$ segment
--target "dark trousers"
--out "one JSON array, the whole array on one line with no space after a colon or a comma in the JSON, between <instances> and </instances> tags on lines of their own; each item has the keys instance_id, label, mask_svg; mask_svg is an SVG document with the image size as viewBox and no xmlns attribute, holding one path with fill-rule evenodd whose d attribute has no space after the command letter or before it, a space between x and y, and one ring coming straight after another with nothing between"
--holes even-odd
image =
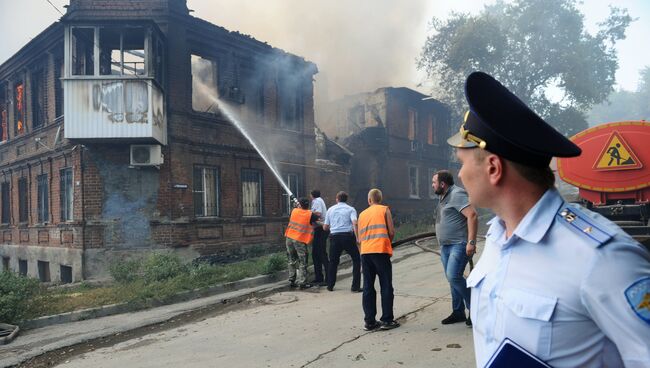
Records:
<instances>
[{"instance_id":1,"label":"dark trousers","mask_svg":"<svg viewBox=\"0 0 650 368\"><path fill-rule=\"evenodd\" d=\"M328 283L328 287L333 288L336 282L338 266L340 262L340 256L344 250L350 255L353 265L352 273L353 273L351 290L356 290L360 289L360 280L361 276L360 267L360 257L354 234L350 233L330 234L330 258L327 283Z\"/></svg>"},{"instance_id":2,"label":"dark trousers","mask_svg":"<svg viewBox=\"0 0 650 368\"><path fill-rule=\"evenodd\" d=\"M392 266L389 254L376 253L371 254L365 254L361 255L364 283L362 302L364 313L364 321L368 324L372 324L376 322L377 307L376 302L375 277L379 278L381 296L382 314L380 320L384 322L389 322L394 320L393 309L394 292L392 284Z\"/></svg>"},{"instance_id":3,"label":"dark trousers","mask_svg":"<svg viewBox=\"0 0 650 368\"><path fill-rule=\"evenodd\" d=\"M312 244L312 257L314 268L314 282L322 282L327 280L328 264L329 263L326 248L326 246L328 231L323 230L321 226L315 228L314 236Z\"/></svg>"}]
</instances>

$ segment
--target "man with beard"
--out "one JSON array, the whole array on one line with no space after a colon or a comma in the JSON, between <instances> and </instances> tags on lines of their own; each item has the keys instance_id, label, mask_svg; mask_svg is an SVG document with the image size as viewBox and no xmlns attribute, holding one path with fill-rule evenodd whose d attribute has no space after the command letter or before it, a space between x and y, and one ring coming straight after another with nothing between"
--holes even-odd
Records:
<instances>
[{"instance_id":1,"label":"man with beard","mask_svg":"<svg viewBox=\"0 0 650 368\"><path fill-rule=\"evenodd\" d=\"M451 288L452 304L452 313L440 322L444 324L450 324L464 322L471 327L471 318L467 318L465 314L465 308L470 309L470 291L467 287L463 273L468 261L476 251L476 240L478 220L476 211L470 204L465 190L455 185L452 174L446 170L442 170L435 173L432 178L432 186L439 198L435 221L436 236L440 246L441 259L445 274Z\"/></svg>"}]
</instances>

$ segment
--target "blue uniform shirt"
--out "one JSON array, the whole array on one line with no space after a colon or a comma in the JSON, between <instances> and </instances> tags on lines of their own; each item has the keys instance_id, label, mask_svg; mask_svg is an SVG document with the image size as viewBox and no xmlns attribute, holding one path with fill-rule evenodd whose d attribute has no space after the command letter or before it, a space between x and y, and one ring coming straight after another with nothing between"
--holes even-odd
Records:
<instances>
[{"instance_id":1,"label":"blue uniform shirt","mask_svg":"<svg viewBox=\"0 0 650 368\"><path fill-rule=\"evenodd\" d=\"M650 253L610 221L577 205L566 203L555 189L547 191L522 220L510 238L506 239L505 223L497 217L492 220L486 236L486 245L479 261L467 280L467 285L472 288L471 312L477 367L483 367L505 337L509 338L554 367L650 367Z\"/></svg>"},{"instance_id":2,"label":"blue uniform shirt","mask_svg":"<svg viewBox=\"0 0 650 368\"><path fill-rule=\"evenodd\" d=\"M324 224L330 225L330 234L343 233L353 233L353 221L357 221L357 214L355 209L344 202L340 202L326 210L327 211Z\"/></svg>"}]
</instances>

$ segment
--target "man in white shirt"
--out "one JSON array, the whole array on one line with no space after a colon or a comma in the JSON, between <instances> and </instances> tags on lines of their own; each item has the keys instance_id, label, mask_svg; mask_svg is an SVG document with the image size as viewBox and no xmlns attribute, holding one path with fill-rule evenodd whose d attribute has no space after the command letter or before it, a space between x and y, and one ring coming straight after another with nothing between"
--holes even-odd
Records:
<instances>
[{"instance_id":1,"label":"man in white shirt","mask_svg":"<svg viewBox=\"0 0 650 368\"><path fill-rule=\"evenodd\" d=\"M355 236L355 229L357 225L357 214L355 209L347 204L348 194L342 191L337 193L336 198L337 204L333 206L328 210L325 218L324 227L326 231L330 230L330 259L328 272L327 287L328 291L333 291L337 275L337 270L340 260L341 255L344 250L349 254L352 259L353 265L353 275L351 289L352 292L362 292L360 282L361 278L360 265L360 255Z\"/></svg>"}]
</instances>

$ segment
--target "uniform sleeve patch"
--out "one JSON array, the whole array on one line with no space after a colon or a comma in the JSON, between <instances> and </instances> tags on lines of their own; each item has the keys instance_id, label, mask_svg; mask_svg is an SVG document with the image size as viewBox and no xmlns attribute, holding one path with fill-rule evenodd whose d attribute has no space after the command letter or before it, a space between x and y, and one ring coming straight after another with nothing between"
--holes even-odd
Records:
<instances>
[{"instance_id":1,"label":"uniform sleeve patch","mask_svg":"<svg viewBox=\"0 0 650 368\"><path fill-rule=\"evenodd\" d=\"M625 290L625 295L628 303L637 316L650 325L650 277L646 277L641 279L640 279L635 282Z\"/></svg>"}]
</instances>

